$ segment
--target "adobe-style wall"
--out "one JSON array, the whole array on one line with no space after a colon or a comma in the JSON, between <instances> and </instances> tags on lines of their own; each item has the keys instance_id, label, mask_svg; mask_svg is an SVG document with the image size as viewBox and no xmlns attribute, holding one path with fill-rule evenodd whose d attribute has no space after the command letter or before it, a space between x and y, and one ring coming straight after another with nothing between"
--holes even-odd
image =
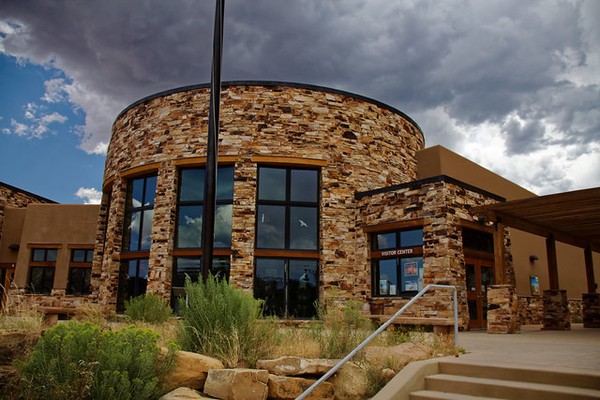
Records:
<instances>
[{"instance_id":1,"label":"adobe-style wall","mask_svg":"<svg viewBox=\"0 0 600 400\"><path fill-rule=\"evenodd\" d=\"M320 200L321 290L331 287L341 288L342 296L351 297L356 291L356 275L364 275L364 268L356 254L355 202L354 193L411 181L416 178L416 152L424 147L424 138L418 126L404 114L388 106L359 96L320 87L273 83L225 83L223 87L221 106L221 129L219 139L219 157L235 167L232 231L231 282L250 291L253 285L255 205L258 165L318 166L321 170L321 196ZM150 268L148 291L169 297L175 222L178 165L202 164L205 155L209 97L208 85L173 90L144 99L125 110L115 121L107 158L104 182L104 192L95 253L104 252L104 258L95 260L92 284L100 300L111 306L115 304L120 259L127 180L136 173L157 172L157 192L150 253Z\"/></svg>"},{"instance_id":2,"label":"adobe-style wall","mask_svg":"<svg viewBox=\"0 0 600 400\"><path fill-rule=\"evenodd\" d=\"M81 305L92 301L93 297L66 295L71 248L91 248L95 242L96 223L98 219L99 207L95 205L32 204L31 204L26 209L20 241L20 246L16 266L13 285L10 290L10 305L15 307L23 303L31 307L46 306L59 306L64 307ZM28 283L29 265L31 257L31 249L37 247L49 247L57 249L57 253L54 286L50 295L34 294L27 294L26 288Z\"/></svg>"},{"instance_id":3,"label":"adobe-style wall","mask_svg":"<svg viewBox=\"0 0 600 400\"><path fill-rule=\"evenodd\" d=\"M462 243L462 228L464 221L478 223L468 212L469 208L497 202L498 198L488 193L471 187L448 177L438 177L389 188L379 193L358 193L359 200L356 214L358 231L362 231L367 227L413 220L422 220L424 241L423 252L424 286L428 284L456 285L458 292L460 326L466 327L468 322L467 298L463 248ZM418 301L409 312L419 316L452 317L452 297L450 291L440 290ZM365 288L364 293L371 294L370 274L371 262L368 258L368 235L364 232L357 243L357 248L362 249L362 258L359 262L363 267L357 284ZM510 248L508 240L505 244L506 259L503 272L506 284L514 284L514 273L510 257ZM398 310L410 299L375 298L369 300L383 303L387 307Z\"/></svg>"},{"instance_id":4,"label":"adobe-style wall","mask_svg":"<svg viewBox=\"0 0 600 400\"><path fill-rule=\"evenodd\" d=\"M2 231L5 215L5 208L9 207L16 208L23 208L32 203L53 203L53 201L15 187L0 182L0 243L2 240Z\"/></svg>"}]
</instances>

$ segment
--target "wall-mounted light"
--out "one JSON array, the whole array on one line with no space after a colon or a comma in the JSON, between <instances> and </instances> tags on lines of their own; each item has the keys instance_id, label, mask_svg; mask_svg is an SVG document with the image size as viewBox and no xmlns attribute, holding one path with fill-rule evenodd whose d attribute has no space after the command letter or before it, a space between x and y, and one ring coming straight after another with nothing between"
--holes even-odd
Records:
<instances>
[{"instance_id":1,"label":"wall-mounted light","mask_svg":"<svg viewBox=\"0 0 600 400\"><path fill-rule=\"evenodd\" d=\"M9 249L13 251L18 251L20 247L20 245L18 244L12 244L8 246Z\"/></svg>"},{"instance_id":2,"label":"wall-mounted light","mask_svg":"<svg viewBox=\"0 0 600 400\"><path fill-rule=\"evenodd\" d=\"M538 256L534 255L530 255L529 258L530 262L533 263L534 263L534 262L539 260Z\"/></svg>"}]
</instances>

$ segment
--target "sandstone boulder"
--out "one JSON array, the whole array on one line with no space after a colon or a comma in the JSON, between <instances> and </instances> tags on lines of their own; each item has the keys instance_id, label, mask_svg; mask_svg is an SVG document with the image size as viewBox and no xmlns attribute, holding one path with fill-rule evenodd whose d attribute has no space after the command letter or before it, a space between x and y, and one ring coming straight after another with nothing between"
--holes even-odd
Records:
<instances>
[{"instance_id":1,"label":"sandstone boulder","mask_svg":"<svg viewBox=\"0 0 600 400\"><path fill-rule=\"evenodd\" d=\"M198 392L190 388L180 387L162 396L159 400L193 400L210 399L204 396Z\"/></svg>"},{"instance_id":2,"label":"sandstone boulder","mask_svg":"<svg viewBox=\"0 0 600 400\"><path fill-rule=\"evenodd\" d=\"M368 389L368 382L365 370L352 362L347 362L328 380L334 384L335 398L337 400L360 400L365 399Z\"/></svg>"},{"instance_id":3,"label":"sandstone boulder","mask_svg":"<svg viewBox=\"0 0 600 400\"><path fill-rule=\"evenodd\" d=\"M208 372L208 376L204 388L204 393L222 400L263 400L267 399L268 389L269 372L265 370L243 369L213 369Z\"/></svg>"},{"instance_id":4,"label":"sandstone boulder","mask_svg":"<svg viewBox=\"0 0 600 400\"><path fill-rule=\"evenodd\" d=\"M296 357L285 356L271 360L259 360L257 363L257 368L267 370L272 374L284 376L302 376L306 375L321 376L331 369L340 360L326 359L307 359Z\"/></svg>"},{"instance_id":5,"label":"sandstone boulder","mask_svg":"<svg viewBox=\"0 0 600 400\"><path fill-rule=\"evenodd\" d=\"M316 380L293 377L280 376L271 374L269 377L268 386L268 399L281 400L295 399L313 384ZM312 400L334 400L334 385L328 382L323 382L309 394L306 398Z\"/></svg>"},{"instance_id":6,"label":"sandstone boulder","mask_svg":"<svg viewBox=\"0 0 600 400\"><path fill-rule=\"evenodd\" d=\"M171 390L180 387L186 387L201 390L204 386L207 376L209 370L214 369L223 369L224 367L221 361L206 356L191 352L182 351L178 351L176 355L176 365L174 369L166 379L166 390Z\"/></svg>"}]
</instances>

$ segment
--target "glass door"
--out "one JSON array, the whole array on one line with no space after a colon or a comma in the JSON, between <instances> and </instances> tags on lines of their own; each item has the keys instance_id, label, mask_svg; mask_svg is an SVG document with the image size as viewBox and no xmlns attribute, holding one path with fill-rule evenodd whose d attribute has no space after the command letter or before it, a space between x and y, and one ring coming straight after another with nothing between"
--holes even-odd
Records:
<instances>
[{"instance_id":1,"label":"glass door","mask_svg":"<svg viewBox=\"0 0 600 400\"><path fill-rule=\"evenodd\" d=\"M465 262L468 309L469 313L469 329L487 329L487 287L494 284L494 267L493 262L487 260L467 258Z\"/></svg>"}]
</instances>

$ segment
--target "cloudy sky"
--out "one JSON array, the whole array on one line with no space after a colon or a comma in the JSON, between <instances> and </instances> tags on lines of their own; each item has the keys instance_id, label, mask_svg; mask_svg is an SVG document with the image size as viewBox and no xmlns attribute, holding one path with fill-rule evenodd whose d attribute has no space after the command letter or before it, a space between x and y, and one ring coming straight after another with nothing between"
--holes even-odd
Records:
<instances>
[{"instance_id":1,"label":"cloudy sky","mask_svg":"<svg viewBox=\"0 0 600 400\"><path fill-rule=\"evenodd\" d=\"M345 90L388 103L410 115L423 128L428 146L441 144L541 195L600 185L600 0L555 0L226 0L223 80L277 80L315 84ZM104 160L112 122L120 111L135 100L166 89L210 81L214 1L166 0L0 0L0 181L61 202L78 203L95 200L101 185Z\"/></svg>"}]
</instances>

